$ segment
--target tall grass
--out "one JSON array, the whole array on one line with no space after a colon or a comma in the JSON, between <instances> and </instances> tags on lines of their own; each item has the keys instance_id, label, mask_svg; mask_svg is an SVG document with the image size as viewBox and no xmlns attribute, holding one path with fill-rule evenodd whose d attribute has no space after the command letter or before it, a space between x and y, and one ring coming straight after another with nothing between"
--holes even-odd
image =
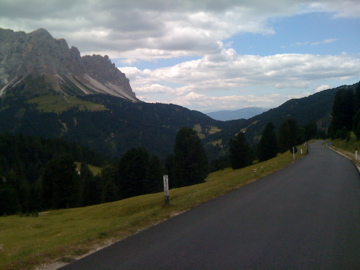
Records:
<instances>
[{"instance_id":1,"label":"tall grass","mask_svg":"<svg viewBox=\"0 0 360 270\"><path fill-rule=\"evenodd\" d=\"M68 262L77 256L84 254L99 246L108 244L112 242L129 236L143 229L158 223L209 200L274 172L293 162L291 153L285 153L273 159L238 170L226 169L210 174L204 183L170 190L170 206L164 207L164 193L148 194L110 203L86 207L63 210L56 210L40 213L40 217L24 217L16 216L0 217L0 269L31 269L38 264L60 261Z\"/></svg>"}]
</instances>

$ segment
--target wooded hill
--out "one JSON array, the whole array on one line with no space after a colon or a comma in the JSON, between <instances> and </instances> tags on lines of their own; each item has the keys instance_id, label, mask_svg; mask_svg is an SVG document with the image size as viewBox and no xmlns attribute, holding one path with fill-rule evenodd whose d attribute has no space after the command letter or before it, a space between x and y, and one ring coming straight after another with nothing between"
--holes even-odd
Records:
<instances>
[{"instance_id":1,"label":"wooded hill","mask_svg":"<svg viewBox=\"0 0 360 270\"><path fill-rule=\"evenodd\" d=\"M276 108L248 120L216 121L199 112L189 110L180 106L161 104L135 103L119 98L106 95L92 95L72 98L69 107L69 100L60 95L33 97L29 99L8 97L2 99L0 110L1 123L0 142L0 214L90 205L147 193L160 191L162 175L169 174L172 186L192 185L195 171L189 176L189 171L200 168L197 183L203 181L209 171L208 159L202 149L204 145L210 161L219 159L211 164L213 170L230 166L240 168L251 164L254 159L265 160L284 152L293 146L319 135L318 130L322 128L324 136L332 118L333 131L346 137L354 124L351 120L348 128L337 125L345 120L334 122L337 118L353 119L359 103L360 91L358 85L340 87L319 93L306 98L291 100ZM94 177L86 164L102 166L101 174ZM82 163L80 170L76 171L75 161ZM351 106L355 107L350 116L346 113ZM269 130L269 136L265 136L264 124ZM203 152L196 163L194 158ZM179 131L183 131L185 135L180 137ZM104 154L100 154L91 149L96 149ZM260 139L259 147L254 147ZM270 156L270 147L274 148ZM49 106L50 100L54 106Z\"/></svg>"},{"instance_id":2,"label":"wooded hill","mask_svg":"<svg viewBox=\"0 0 360 270\"><path fill-rule=\"evenodd\" d=\"M305 98L291 100L278 107L247 120L243 119L228 121L217 121L197 111L193 111L180 106L169 104L151 104L143 102L136 103L116 97L107 95L92 95L75 97L77 101L66 99L61 95L50 95L27 99L21 97L9 96L2 99L0 105L0 134L5 132L16 134L31 135L48 138L59 137L69 141L77 142L84 146L91 148L108 156L119 158L128 150L134 147L145 147L150 153L158 156L163 159L172 152L175 138L177 131L183 127L190 127L197 131L205 147L209 160L213 160L227 154L230 139L240 131L244 131L248 141L253 145L259 142L262 131L268 122L272 122L277 130L283 121L290 119L295 119L301 127L312 121L316 122L318 128L326 132L331 120L331 110L335 94L341 88L351 89L356 87L352 86L344 86L320 92ZM54 103L54 97L58 99Z\"/></svg>"}]
</instances>

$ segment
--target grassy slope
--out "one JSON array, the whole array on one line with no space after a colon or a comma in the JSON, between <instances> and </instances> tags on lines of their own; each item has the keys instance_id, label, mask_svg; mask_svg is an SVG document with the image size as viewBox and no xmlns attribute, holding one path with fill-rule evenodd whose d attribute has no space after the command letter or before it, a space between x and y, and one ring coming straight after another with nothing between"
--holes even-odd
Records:
<instances>
[{"instance_id":1,"label":"grassy slope","mask_svg":"<svg viewBox=\"0 0 360 270\"><path fill-rule=\"evenodd\" d=\"M52 112L59 113L67 110L70 108L78 108L78 110L98 111L102 111L107 110L104 105L94 103L89 101L85 101L73 96L66 97L61 95L46 95L31 99L27 102L37 104L37 109L41 111L48 112Z\"/></svg>"},{"instance_id":2,"label":"grassy slope","mask_svg":"<svg viewBox=\"0 0 360 270\"><path fill-rule=\"evenodd\" d=\"M227 169L210 174L204 183L192 186L174 189L170 190L170 206L164 208L163 193L150 194L131 198L115 202L81 208L51 211L42 214L38 217L22 217L16 216L0 217L0 269L30 269L38 264L56 261L65 261L90 251L96 246L108 244L115 240L119 240L189 209L218 196L279 170L293 161L291 153L285 153L271 160L253 165L246 168L237 170Z\"/></svg>"},{"instance_id":3,"label":"grassy slope","mask_svg":"<svg viewBox=\"0 0 360 270\"><path fill-rule=\"evenodd\" d=\"M353 137L352 139L348 141L340 140L335 140L331 141L332 145L331 148L342 154L351 160L359 167L360 167L360 141L356 140L354 136ZM358 150L358 160L355 160L355 151L356 147Z\"/></svg>"},{"instance_id":4,"label":"grassy slope","mask_svg":"<svg viewBox=\"0 0 360 270\"><path fill-rule=\"evenodd\" d=\"M90 170L94 176L95 176L101 173L101 169L103 168L95 166L88 164L87 164ZM81 169L81 162L75 162L76 165L78 170L80 171Z\"/></svg>"}]
</instances>

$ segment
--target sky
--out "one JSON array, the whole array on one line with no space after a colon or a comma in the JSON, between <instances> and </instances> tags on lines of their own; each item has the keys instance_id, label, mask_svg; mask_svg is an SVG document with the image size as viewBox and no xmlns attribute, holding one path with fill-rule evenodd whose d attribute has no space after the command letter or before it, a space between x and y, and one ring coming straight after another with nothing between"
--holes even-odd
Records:
<instances>
[{"instance_id":1,"label":"sky","mask_svg":"<svg viewBox=\"0 0 360 270\"><path fill-rule=\"evenodd\" d=\"M250 0L153 0L149 1L143 0L0 0L0 28L29 32L42 28L48 30L53 37L66 39L68 45L77 47L83 55L93 54L108 55L113 63L129 78L133 90L139 99L146 102L172 103L203 112L238 109L248 107L275 108L290 99L304 97L330 88L357 83L360 79L360 0Z\"/></svg>"}]
</instances>

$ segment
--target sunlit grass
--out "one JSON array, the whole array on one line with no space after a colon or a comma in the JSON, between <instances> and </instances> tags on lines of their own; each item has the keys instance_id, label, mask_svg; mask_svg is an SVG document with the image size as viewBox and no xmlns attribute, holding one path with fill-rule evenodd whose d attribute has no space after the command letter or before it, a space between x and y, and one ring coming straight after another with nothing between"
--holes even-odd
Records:
<instances>
[{"instance_id":1,"label":"sunlit grass","mask_svg":"<svg viewBox=\"0 0 360 270\"><path fill-rule=\"evenodd\" d=\"M52 112L59 113L70 109L71 108L76 108L81 111L103 111L108 109L104 105L98 104L88 101L82 100L74 96L68 96L68 97L61 95L46 95L38 97L28 100L29 103L37 104L37 109L44 112Z\"/></svg>"},{"instance_id":2,"label":"sunlit grass","mask_svg":"<svg viewBox=\"0 0 360 270\"><path fill-rule=\"evenodd\" d=\"M293 162L291 153L284 153L273 159L238 170L226 169L210 174L204 183L170 190L170 206L165 208L163 193L150 194L104 204L86 207L63 210L57 210L40 213L40 217L22 217L16 216L0 217L0 269L30 269L36 265L54 261L68 261L75 257L90 251L95 247L108 244L113 241L122 239L139 231L160 222L209 200L270 174L284 167ZM297 158L302 157L299 153Z\"/></svg>"},{"instance_id":3,"label":"sunlit grass","mask_svg":"<svg viewBox=\"0 0 360 270\"><path fill-rule=\"evenodd\" d=\"M90 170L94 176L95 176L101 173L101 169L103 168L87 164ZM76 165L79 172L81 169L81 162L75 162Z\"/></svg>"}]
</instances>

